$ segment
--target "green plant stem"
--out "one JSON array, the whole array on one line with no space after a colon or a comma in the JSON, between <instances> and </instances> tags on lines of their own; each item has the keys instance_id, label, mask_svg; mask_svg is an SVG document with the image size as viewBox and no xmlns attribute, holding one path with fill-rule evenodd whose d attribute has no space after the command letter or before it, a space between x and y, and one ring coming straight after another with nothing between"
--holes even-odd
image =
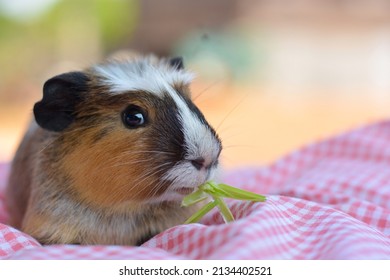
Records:
<instances>
[{"instance_id":1,"label":"green plant stem","mask_svg":"<svg viewBox=\"0 0 390 280\"><path fill-rule=\"evenodd\" d=\"M198 222L201 218L213 209L217 204L217 202L215 201L211 201L205 205L198 211L189 218L184 222L186 224Z\"/></svg>"}]
</instances>

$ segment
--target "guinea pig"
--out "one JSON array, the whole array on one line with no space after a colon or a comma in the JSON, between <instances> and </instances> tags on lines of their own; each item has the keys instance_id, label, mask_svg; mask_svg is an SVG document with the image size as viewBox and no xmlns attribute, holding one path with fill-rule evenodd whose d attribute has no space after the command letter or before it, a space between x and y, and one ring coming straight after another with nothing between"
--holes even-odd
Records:
<instances>
[{"instance_id":1,"label":"guinea pig","mask_svg":"<svg viewBox=\"0 0 390 280\"><path fill-rule=\"evenodd\" d=\"M43 244L97 244L138 245L168 228L182 223L197 210L193 207L183 208L180 203L184 196L196 190L199 185L215 177L222 148L221 140L192 100L189 87L193 75L184 69L182 58L162 59L150 55L130 60L110 60L92 66L82 71L65 73L47 80L43 87L43 97L33 108L34 118L19 147L13 160L6 195L6 201L10 216L10 224L30 235Z\"/></svg>"}]
</instances>

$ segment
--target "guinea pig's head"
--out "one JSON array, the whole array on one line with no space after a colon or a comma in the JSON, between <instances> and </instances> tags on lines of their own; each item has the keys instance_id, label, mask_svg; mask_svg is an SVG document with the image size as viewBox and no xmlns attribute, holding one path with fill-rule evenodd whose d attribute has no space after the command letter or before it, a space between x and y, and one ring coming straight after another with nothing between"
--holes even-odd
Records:
<instances>
[{"instance_id":1,"label":"guinea pig's head","mask_svg":"<svg viewBox=\"0 0 390 280\"><path fill-rule=\"evenodd\" d=\"M35 121L44 129L51 131L55 141L50 142L51 148L46 150L58 165L57 172L61 172L67 186L83 200L93 204L110 207L128 202L139 206L147 203L180 202L183 196L193 191L201 184L213 177L218 166L218 161L222 146L217 134L191 99L189 85L193 75L183 69L182 59L178 58L168 60L145 57L136 60L126 61L111 61L96 65L82 72L72 72L53 77L44 84L43 99L34 105Z\"/></svg>"}]
</instances>

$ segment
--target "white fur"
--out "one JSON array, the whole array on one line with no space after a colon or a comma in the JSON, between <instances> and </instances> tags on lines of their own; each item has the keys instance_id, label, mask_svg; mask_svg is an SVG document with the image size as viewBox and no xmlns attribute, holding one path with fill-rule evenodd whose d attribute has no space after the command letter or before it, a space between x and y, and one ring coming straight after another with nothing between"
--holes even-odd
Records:
<instances>
[{"instance_id":1,"label":"white fur","mask_svg":"<svg viewBox=\"0 0 390 280\"><path fill-rule=\"evenodd\" d=\"M110 63L98 65L93 68L104 80L104 84L108 84L112 94L120 94L127 91L141 90L149 92L158 96L163 96L165 88L170 87L175 84L180 83L187 85L193 80L194 76L192 73L182 70L178 70L168 65L166 61L157 60L154 56L150 56L138 60L118 61L113 61Z\"/></svg>"}]
</instances>

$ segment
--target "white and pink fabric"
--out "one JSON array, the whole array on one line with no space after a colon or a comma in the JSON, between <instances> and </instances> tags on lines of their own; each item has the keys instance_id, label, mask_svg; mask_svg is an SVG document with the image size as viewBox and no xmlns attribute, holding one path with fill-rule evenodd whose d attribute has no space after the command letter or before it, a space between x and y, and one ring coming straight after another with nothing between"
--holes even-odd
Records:
<instances>
[{"instance_id":1,"label":"white and pink fabric","mask_svg":"<svg viewBox=\"0 0 390 280\"><path fill-rule=\"evenodd\" d=\"M0 165L0 259L202 259L390 259L390 120L364 127L306 147L293 153L266 167L254 167L242 168L225 172L223 181L231 185L266 195L268 200L264 203L256 203L228 200L228 204L236 218L235 222L225 225L216 209L204 217L200 224L181 225L171 228L149 240L140 247L122 246L90 246L68 245L42 246L30 236L7 225L7 214L4 205L4 192L9 166L8 162Z\"/></svg>"}]
</instances>

